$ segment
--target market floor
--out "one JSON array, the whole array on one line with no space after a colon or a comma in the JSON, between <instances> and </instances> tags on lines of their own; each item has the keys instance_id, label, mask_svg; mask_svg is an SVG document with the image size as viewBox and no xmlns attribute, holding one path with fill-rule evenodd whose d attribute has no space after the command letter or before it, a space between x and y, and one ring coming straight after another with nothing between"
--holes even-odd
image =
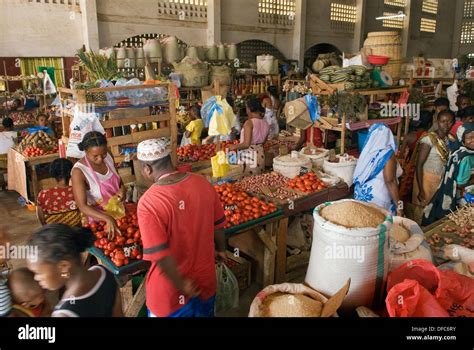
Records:
<instances>
[{"instance_id":1,"label":"market floor","mask_svg":"<svg viewBox=\"0 0 474 350\"><path fill-rule=\"evenodd\" d=\"M0 191L0 229L5 231L9 235L10 245L22 245L26 244L30 235L35 230L40 227L40 225L37 219L35 212L29 211L26 207L22 207L18 202L19 195L15 192L10 192ZM26 266L26 261L23 259L10 259L14 269Z\"/></svg>"}]
</instances>

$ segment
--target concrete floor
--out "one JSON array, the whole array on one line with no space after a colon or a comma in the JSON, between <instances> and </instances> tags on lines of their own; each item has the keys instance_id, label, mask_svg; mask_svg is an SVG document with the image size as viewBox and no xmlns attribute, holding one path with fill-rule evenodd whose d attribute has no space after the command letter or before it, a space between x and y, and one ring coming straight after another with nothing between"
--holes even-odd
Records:
<instances>
[{"instance_id":1,"label":"concrete floor","mask_svg":"<svg viewBox=\"0 0 474 350\"><path fill-rule=\"evenodd\" d=\"M34 231L40 227L39 222L36 217L36 213L29 211L26 207L22 207L18 202L19 195L15 192L10 192L0 191L0 229L5 231L9 235L10 245L23 245L27 243L29 237ZM22 267L26 265L26 261L22 259L12 259L11 262L14 268Z\"/></svg>"}]
</instances>

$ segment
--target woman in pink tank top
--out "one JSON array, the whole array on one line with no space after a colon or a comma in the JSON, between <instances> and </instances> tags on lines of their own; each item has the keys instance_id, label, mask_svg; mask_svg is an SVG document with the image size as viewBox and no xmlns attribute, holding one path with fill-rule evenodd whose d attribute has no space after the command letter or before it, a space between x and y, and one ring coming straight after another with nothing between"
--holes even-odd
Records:
<instances>
[{"instance_id":1,"label":"woman in pink tank top","mask_svg":"<svg viewBox=\"0 0 474 350\"><path fill-rule=\"evenodd\" d=\"M262 173L265 169L265 162L263 145L266 141L269 133L269 125L264 119L265 110L258 99L254 98L250 98L247 102L246 107L248 118L244 124L241 133L240 144L231 146L230 150L238 152L238 156L239 164L243 164L244 168L244 175L252 175Z\"/></svg>"},{"instance_id":2,"label":"woman in pink tank top","mask_svg":"<svg viewBox=\"0 0 474 350\"><path fill-rule=\"evenodd\" d=\"M72 171L72 185L75 200L80 211L92 221L102 221L106 222L109 237L113 237L115 233L120 233L119 229L114 218L113 218L105 212L105 207L113 196L118 196L122 201L125 196L125 188L115 168L112 157L108 154L106 137L102 134L98 132L90 132L85 135L83 140L80 145L80 149L85 151L85 157L77 162Z\"/></svg>"}]
</instances>

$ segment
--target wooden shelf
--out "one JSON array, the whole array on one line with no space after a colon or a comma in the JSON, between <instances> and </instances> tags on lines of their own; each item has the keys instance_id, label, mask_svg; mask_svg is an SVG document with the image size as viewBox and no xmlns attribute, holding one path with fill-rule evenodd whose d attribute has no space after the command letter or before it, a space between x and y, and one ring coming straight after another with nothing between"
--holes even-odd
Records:
<instances>
[{"instance_id":1,"label":"wooden shelf","mask_svg":"<svg viewBox=\"0 0 474 350\"><path fill-rule=\"evenodd\" d=\"M162 137L168 137L171 141L173 163L177 164L177 156L176 152L177 146L176 100L175 93L175 84L161 83L160 84L117 87L76 90L60 88L59 91L61 102L71 101L71 98L76 98L75 103L87 103L86 94L100 92L110 92L138 90L160 87L168 89L168 99L160 102L154 105L161 105L169 108L168 112L155 115L146 114L151 112L151 106L142 108L137 108L133 106L111 106L107 112L118 111L119 118L100 121L105 130L106 129L149 123L163 123L162 127L155 129L134 132L127 135L111 137L107 139L111 154L115 157L120 157L120 146L129 145L135 145L144 140ZM67 145L72 114L71 110L61 109L64 135L63 140Z\"/></svg>"},{"instance_id":2,"label":"wooden shelf","mask_svg":"<svg viewBox=\"0 0 474 350\"><path fill-rule=\"evenodd\" d=\"M107 120L100 122L105 129L109 128L120 127L125 125L142 124L154 122L163 122L170 121L171 117L169 113L161 113L163 114L152 116L148 116L135 118L121 119Z\"/></svg>"}]
</instances>

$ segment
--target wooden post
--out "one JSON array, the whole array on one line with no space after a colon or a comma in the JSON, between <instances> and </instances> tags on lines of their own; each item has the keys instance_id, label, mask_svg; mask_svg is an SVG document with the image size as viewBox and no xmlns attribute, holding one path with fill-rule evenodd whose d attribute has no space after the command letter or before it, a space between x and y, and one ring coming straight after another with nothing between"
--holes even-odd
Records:
<instances>
[{"instance_id":1,"label":"wooden post","mask_svg":"<svg viewBox=\"0 0 474 350\"><path fill-rule=\"evenodd\" d=\"M172 83L170 83L168 90L170 102L170 118L169 125L171 133L170 138L172 150L172 158L173 166L177 166L177 133L176 110L176 96L175 98L176 86Z\"/></svg>"},{"instance_id":2,"label":"wooden post","mask_svg":"<svg viewBox=\"0 0 474 350\"><path fill-rule=\"evenodd\" d=\"M137 317L141 309L145 303L146 298L145 283L146 279L144 279L137 290L127 307L125 308L124 313L125 317Z\"/></svg>"},{"instance_id":3,"label":"wooden post","mask_svg":"<svg viewBox=\"0 0 474 350\"><path fill-rule=\"evenodd\" d=\"M5 78L5 86L6 90L4 91L9 92L8 75L7 76L6 64L4 60L3 61L4 72Z\"/></svg>"},{"instance_id":4,"label":"wooden post","mask_svg":"<svg viewBox=\"0 0 474 350\"><path fill-rule=\"evenodd\" d=\"M310 128L310 138L309 147L310 149L314 149L315 148L314 141L314 130L315 124L312 124Z\"/></svg>"},{"instance_id":5,"label":"wooden post","mask_svg":"<svg viewBox=\"0 0 474 350\"><path fill-rule=\"evenodd\" d=\"M265 247L264 251L263 274L263 287L273 284L275 280L274 276L275 272L275 258L277 251L277 247L272 237L270 232L270 234L266 231L262 229L257 234L263 243ZM266 226L270 228L271 233L273 224L272 224Z\"/></svg>"},{"instance_id":6,"label":"wooden post","mask_svg":"<svg viewBox=\"0 0 474 350\"><path fill-rule=\"evenodd\" d=\"M286 274L286 266L287 260L286 256L287 240L287 234L289 221L288 216L280 220L278 224L277 241L276 269L275 280L276 283L281 283L284 281Z\"/></svg>"},{"instance_id":7,"label":"wooden post","mask_svg":"<svg viewBox=\"0 0 474 350\"><path fill-rule=\"evenodd\" d=\"M344 112L342 120L341 142L341 154L344 154L345 152L345 146L346 128L346 115Z\"/></svg>"},{"instance_id":8,"label":"wooden post","mask_svg":"<svg viewBox=\"0 0 474 350\"><path fill-rule=\"evenodd\" d=\"M36 202L36 199L38 195L39 191L39 186L37 174L35 165L29 165L29 166L31 170L31 176L32 190L32 194L33 198L32 202Z\"/></svg>"}]
</instances>

